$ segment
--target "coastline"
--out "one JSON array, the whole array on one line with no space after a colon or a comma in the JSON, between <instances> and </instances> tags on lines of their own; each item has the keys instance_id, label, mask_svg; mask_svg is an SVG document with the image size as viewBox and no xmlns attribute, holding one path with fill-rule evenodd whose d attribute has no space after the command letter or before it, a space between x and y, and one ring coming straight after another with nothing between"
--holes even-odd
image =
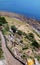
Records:
<instances>
[{"instance_id":1,"label":"coastline","mask_svg":"<svg viewBox=\"0 0 40 65\"><path fill-rule=\"evenodd\" d=\"M26 17L20 14L13 13L9 12L0 12L0 16L5 16L18 19L22 21L27 23L37 30L38 30L39 34L40 32L40 22L38 20L30 18L26 18Z\"/></svg>"}]
</instances>

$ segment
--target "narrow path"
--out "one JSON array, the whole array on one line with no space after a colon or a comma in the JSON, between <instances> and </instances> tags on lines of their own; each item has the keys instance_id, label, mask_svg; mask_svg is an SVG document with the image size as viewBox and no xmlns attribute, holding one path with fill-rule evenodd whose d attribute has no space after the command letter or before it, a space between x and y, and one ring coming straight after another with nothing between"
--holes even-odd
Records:
<instances>
[{"instance_id":1,"label":"narrow path","mask_svg":"<svg viewBox=\"0 0 40 65\"><path fill-rule=\"evenodd\" d=\"M8 64L6 65L22 65L20 62L13 57L6 47L5 42L5 40L3 36L1 31L0 30L0 34L2 42L2 48L4 52L5 57Z\"/></svg>"}]
</instances>

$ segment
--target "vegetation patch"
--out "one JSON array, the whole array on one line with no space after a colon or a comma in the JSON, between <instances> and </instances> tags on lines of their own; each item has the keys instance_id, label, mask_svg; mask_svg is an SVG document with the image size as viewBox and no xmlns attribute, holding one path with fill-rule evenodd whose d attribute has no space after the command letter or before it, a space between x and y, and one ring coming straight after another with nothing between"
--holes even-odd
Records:
<instances>
[{"instance_id":1,"label":"vegetation patch","mask_svg":"<svg viewBox=\"0 0 40 65\"><path fill-rule=\"evenodd\" d=\"M5 18L3 17L0 18L0 28L2 26L2 31L5 36L9 50L12 51L13 54L15 50L18 56L20 56L22 59L27 59L27 57L29 57L30 56L31 57L31 53L33 57L35 57L35 53L36 51L35 50L40 48L40 46L36 39L35 39L36 37L35 36L39 37L35 32L33 32L33 30L30 28L30 26L26 26L26 24L22 22L19 22L19 20L16 20L16 18L15 19L14 18L11 20L11 18L8 18L8 21L5 20ZM38 60L40 58L38 54ZM11 32L7 35L8 32ZM22 28L22 25L24 28ZM26 29L24 30L24 28ZM0 52L1 54L2 52ZM40 39L39 39L40 42ZM5 22L3 23L3 22ZM10 31L10 30L12 30ZM28 32L28 31L30 31ZM5 34L5 33L7 33ZM9 40L11 40L9 41ZM0 46L1 47L1 45ZM2 51L1 49L0 49ZM32 51L32 50L34 50ZM27 55L29 55L27 56ZM2 19L2 20L1 20ZM9 19L10 19L10 20ZM7 22L8 22L8 23ZM20 24L21 23L21 24ZM22 23L23 23L23 24ZM35 33L35 34L34 34ZM34 51L35 51L35 52ZM33 54L34 53L34 54Z\"/></svg>"},{"instance_id":2,"label":"vegetation patch","mask_svg":"<svg viewBox=\"0 0 40 65\"><path fill-rule=\"evenodd\" d=\"M39 45L36 41L36 40L32 42L32 46L37 47L35 48L39 48Z\"/></svg>"},{"instance_id":3,"label":"vegetation patch","mask_svg":"<svg viewBox=\"0 0 40 65\"><path fill-rule=\"evenodd\" d=\"M4 17L0 17L0 26L2 26L2 25L7 23L6 19Z\"/></svg>"},{"instance_id":4,"label":"vegetation patch","mask_svg":"<svg viewBox=\"0 0 40 65\"><path fill-rule=\"evenodd\" d=\"M14 33L18 30L17 29L14 25L12 26L11 27L11 28Z\"/></svg>"}]
</instances>

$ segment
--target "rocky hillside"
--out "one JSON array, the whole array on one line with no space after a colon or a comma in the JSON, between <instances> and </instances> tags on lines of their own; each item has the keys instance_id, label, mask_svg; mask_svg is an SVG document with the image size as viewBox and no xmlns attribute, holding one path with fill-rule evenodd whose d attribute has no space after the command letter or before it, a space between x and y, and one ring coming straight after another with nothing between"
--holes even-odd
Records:
<instances>
[{"instance_id":1,"label":"rocky hillside","mask_svg":"<svg viewBox=\"0 0 40 65\"><path fill-rule=\"evenodd\" d=\"M22 20L24 22L26 22L36 29L38 31L39 31L40 34L40 21L30 18L28 18L24 16L18 14L6 12L0 12L0 17L2 15L3 16L12 17Z\"/></svg>"},{"instance_id":2,"label":"rocky hillside","mask_svg":"<svg viewBox=\"0 0 40 65\"><path fill-rule=\"evenodd\" d=\"M27 58L37 58L40 63L40 24L36 20L33 19L29 19L24 17L25 16L17 15L17 14L7 13L6 12L4 13L2 12L2 13L0 13L0 16L2 16L2 17L0 17L0 27L1 29L0 30L2 30L3 33L5 37L7 42L6 43L7 43L8 48L11 50L11 51L18 59L21 59L25 63L25 60L27 60ZM3 16L4 16L4 17ZM36 22L35 21L36 21Z\"/></svg>"}]
</instances>

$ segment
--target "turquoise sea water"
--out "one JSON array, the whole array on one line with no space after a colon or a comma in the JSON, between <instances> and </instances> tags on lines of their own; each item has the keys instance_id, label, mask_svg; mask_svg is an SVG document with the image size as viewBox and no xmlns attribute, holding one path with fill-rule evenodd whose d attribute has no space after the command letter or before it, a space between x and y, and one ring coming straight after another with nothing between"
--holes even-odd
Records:
<instances>
[{"instance_id":1,"label":"turquoise sea water","mask_svg":"<svg viewBox=\"0 0 40 65\"><path fill-rule=\"evenodd\" d=\"M25 15L26 16L38 19L40 19L40 0L0 0L0 11L4 11L13 12Z\"/></svg>"}]
</instances>

